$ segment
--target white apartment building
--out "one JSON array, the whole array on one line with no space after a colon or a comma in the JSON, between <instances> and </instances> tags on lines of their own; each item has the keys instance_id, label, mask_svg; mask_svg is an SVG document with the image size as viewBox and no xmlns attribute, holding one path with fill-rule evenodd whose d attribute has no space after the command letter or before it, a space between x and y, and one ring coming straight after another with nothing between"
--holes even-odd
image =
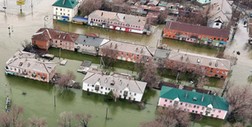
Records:
<instances>
[{"instance_id":1,"label":"white apartment building","mask_svg":"<svg viewBox=\"0 0 252 127\"><path fill-rule=\"evenodd\" d=\"M53 19L61 20L64 21L71 22L73 17L78 13L78 9L80 5L81 2L82 4L82 0L58 0L52 5L53 7Z\"/></svg>"},{"instance_id":2,"label":"white apartment building","mask_svg":"<svg viewBox=\"0 0 252 127\"><path fill-rule=\"evenodd\" d=\"M85 76L83 80L83 90L86 91L95 93L100 94L107 95L111 90L115 96L116 95L119 98L130 100L138 102L141 102L146 86L147 83L145 82L137 81L133 79L132 80L130 76L119 74L106 75L101 72L88 72Z\"/></svg>"}]
</instances>

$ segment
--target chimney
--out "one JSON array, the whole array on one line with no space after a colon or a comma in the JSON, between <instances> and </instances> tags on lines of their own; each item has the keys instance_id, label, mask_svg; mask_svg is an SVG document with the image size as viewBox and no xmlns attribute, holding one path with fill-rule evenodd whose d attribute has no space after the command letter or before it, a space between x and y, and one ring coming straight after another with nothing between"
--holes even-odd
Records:
<instances>
[{"instance_id":1,"label":"chimney","mask_svg":"<svg viewBox=\"0 0 252 127\"><path fill-rule=\"evenodd\" d=\"M136 53L138 50L138 46L136 49Z\"/></svg>"},{"instance_id":2,"label":"chimney","mask_svg":"<svg viewBox=\"0 0 252 127\"><path fill-rule=\"evenodd\" d=\"M117 49L117 44L115 44L115 49Z\"/></svg>"},{"instance_id":3,"label":"chimney","mask_svg":"<svg viewBox=\"0 0 252 127\"><path fill-rule=\"evenodd\" d=\"M125 19L125 16L122 18Z\"/></svg>"},{"instance_id":4,"label":"chimney","mask_svg":"<svg viewBox=\"0 0 252 127\"><path fill-rule=\"evenodd\" d=\"M215 67L218 67L218 62L216 60Z\"/></svg>"},{"instance_id":5,"label":"chimney","mask_svg":"<svg viewBox=\"0 0 252 127\"><path fill-rule=\"evenodd\" d=\"M188 92L186 90L185 98L189 97L188 96Z\"/></svg>"},{"instance_id":6,"label":"chimney","mask_svg":"<svg viewBox=\"0 0 252 127\"><path fill-rule=\"evenodd\" d=\"M140 52L141 53L143 53L143 47Z\"/></svg>"},{"instance_id":7,"label":"chimney","mask_svg":"<svg viewBox=\"0 0 252 127\"><path fill-rule=\"evenodd\" d=\"M140 20L139 18L138 22L142 21Z\"/></svg>"},{"instance_id":8,"label":"chimney","mask_svg":"<svg viewBox=\"0 0 252 127\"><path fill-rule=\"evenodd\" d=\"M103 16L103 12L101 12L101 16Z\"/></svg>"},{"instance_id":9,"label":"chimney","mask_svg":"<svg viewBox=\"0 0 252 127\"><path fill-rule=\"evenodd\" d=\"M204 94L201 99L202 103L204 100Z\"/></svg>"}]
</instances>

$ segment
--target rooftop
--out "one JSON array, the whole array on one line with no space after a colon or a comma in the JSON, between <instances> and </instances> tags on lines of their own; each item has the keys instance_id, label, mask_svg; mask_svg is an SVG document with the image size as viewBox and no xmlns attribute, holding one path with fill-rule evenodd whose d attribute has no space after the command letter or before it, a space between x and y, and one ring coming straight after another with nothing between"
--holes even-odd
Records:
<instances>
[{"instance_id":1,"label":"rooftop","mask_svg":"<svg viewBox=\"0 0 252 127\"><path fill-rule=\"evenodd\" d=\"M110 41L109 42L105 44L100 48L110 47L108 48L124 52L135 54L139 54L147 56L152 56L152 54L148 47L141 45L133 44L124 42Z\"/></svg>"},{"instance_id":2,"label":"rooftop","mask_svg":"<svg viewBox=\"0 0 252 127\"><path fill-rule=\"evenodd\" d=\"M160 93L160 97L162 98L166 98L172 100L178 98L180 102L184 102L194 104L204 106L206 107L212 104L213 108L228 111L229 105L227 101L223 98L215 95L211 95L202 93L199 93L195 91L189 91L175 88L164 86L163 85Z\"/></svg>"},{"instance_id":3,"label":"rooftop","mask_svg":"<svg viewBox=\"0 0 252 127\"><path fill-rule=\"evenodd\" d=\"M170 22L167 22L165 27L166 29L177 30L191 33L195 34L199 34L211 36L218 37L229 38L229 30L227 29L220 29L212 28L205 26L194 25L186 23L178 22L168 21Z\"/></svg>"},{"instance_id":4,"label":"rooftop","mask_svg":"<svg viewBox=\"0 0 252 127\"><path fill-rule=\"evenodd\" d=\"M147 83L145 82L137 81L130 78L126 78L117 74L113 75L106 75L101 73L89 72L84 76L83 82L90 84L98 84L105 87L114 89L118 91L122 91L128 88L129 90L129 91L137 93L144 93L145 89Z\"/></svg>"},{"instance_id":5,"label":"rooftop","mask_svg":"<svg viewBox=\"0 0 252 127\"><path fill-rule=\"evenodd\" d=\"M66 8L70 8L73 9L78 3L78 1L76 0L57 0L52 6L62 7Z\"/></svg>"},{"instance_id":6,"label":"rooftop","mask_svg":"<svg viewBox=\"0 0 252 127\"><path fill-rule=\"evenodd\" d=\"M58 64L54 63L42 58L37 58L37 56L35 54L23 51L19 51L15 53L13 57L9 59L6 63L6 65L18 68L20 68L35 71L45 73L49 73L54 70L57 65Z\"/></svg>"},{"instance_id":7,"label":"rooftop","mask_svg":"<svg viewBox=\"0 0 252 127\"><path fill-rule=\"evenodd\" d=\"M131 15L120 13L105 11L99 10L97 10L93 12L88 16L91 17L107 20L111 21L115 21L127 24L132 24L140 26L145 26L147 19L146 21L146 17Z\"/></svg>"},{"instance_id":8,"label":"rooftop","mask_svg":"<svg viewBox=\"0 0 252 127\"><path fill-rule=\"evenodd\" d=\"M229 60L213 57L202 55L192 53L177 51L161 49L157 49L155 53L154 57L161 58L166 58L170 60L179 61L185 63L197 64L203 66L205 66L213 68L218 68L222 69L229 70L231 69L231 65Z\"/></svg>"},{"instance_id":9,"label":"rooftop","mask_svg":"<svg viewBox=\"0 0 252 127\"><path fill-rule=\"evenodd\" d=\"M109 40L102 38L96 37L92 37L83 35L79 35L79 36L75 42L76 43L86 45L94 46L95 47L99 47L99 46L104 44L108 42Z\"/></svg>"}]
</instances>

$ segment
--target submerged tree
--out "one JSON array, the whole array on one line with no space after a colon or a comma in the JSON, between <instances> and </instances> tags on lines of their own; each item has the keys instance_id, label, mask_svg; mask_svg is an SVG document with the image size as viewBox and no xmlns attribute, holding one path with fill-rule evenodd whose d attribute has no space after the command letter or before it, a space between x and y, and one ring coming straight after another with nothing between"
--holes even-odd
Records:
<instances>
[{"instance_id":1,"label":"submerged tree","mask_svg":"<svg viewBox=\"0 0 252 127\"><path fill-rule=\"evenodd\" d=\"M226 94L226 98L229 104L229 112L227 118L227 119L230 123L243 122L252 122L252 93L251 86L247 86L249 85L245 86L234 86L228 90Z\"/></svg>"},{"instance_id":2,"label":"submerged tree","mask_svg":"<svg viewBox=\"0 0 252 127\"><path fill-rule=\"evenodd\" d=\"M59 127L71 127L73 124L73 117L74 119L73 114L72 112L62 112L62 114L61 112L59 116L58 123Z\"/></svg>"},{"instance_id":3,"label":"submerged tree","mask_svg":"<svg viewBox=\"0 0 252 127\"><path fill-rule=\"evenodd\" d=\"M117 43L114 47L111 42L110 46L105 47L100 49L102 54L101 63L102 64L103 64L105 68L113 67L117 60L117 56L118 52L115 50L112 49L115 48L116 50L117 46Z\"/></svg>"},{"instance_id":4,"label":"submerged tree","mask_svg":"<svg viewBox=\"0 0 252 127\"><path fill-rule=\"evenodd\" d=\"M75 77L75 76L73 72L71 71L69 71L65 74L61 74L59 80L56 81L56 84L61 88L67 89L71 83L73 79L74 81Z\"/></svg>"},{"instance_id":5,"label":"submerged tree","mask_svg":"<svg viewBox=\"0 0 252 127\"><path fill-rule=\"evenodd\" d=\"M190 123L190 117L189 113L184 111L175 109L175 108L170 107L168 108L159 108L157 111L157 115L155 120L150 122L145 123L141 126L144 127L188 127Z\"/></svg>"},{"instance_id":6,"label":"submerged tree","mask_svg":"<svg viewBox=\"0 0 252 127\"><path fill-rule=\"evenodd\" d=\"M30 118L29 121L29 127L47 127L47 121L43 118L39 118L33 117L35 118Z\"/></svg>"},{"instance_id":7,"label":"submerged tree","mask_svg":"<svg viewBox=\"0 0 252 127\"><path fill-rule=\"evenodd\" d=\"M11 109L10 108L10 112L5 112L0 114L0 123L1 127L24 127L25 125L25 123L23 119L22 120L23 112L23 108L19 106L13 105Z\"/></svg>"},{"instance_id":8,"label":"submerged tree","mask_svg":"<svg viewBox=\"0 0 252 127\"><path fill-rule=\"evenodd\" d=\"M89 120L91 119L91 115L89 114L79 113L75 115L76 120L78 121L78 125L81 127L87 127L88 125Z\"/></svg>"},{"instance_id":9,"label":"submerged tree","mask_svg":"<svg viewBox=\"0 0 252 127\"><path fill-rule=\"evenodd\" d=\"M157 65L153 62L150 61L150 62L145 63L143 69L144 70L141 70L139 74L139 78L143 81L147 82L147 85L149 88L158 87L159 84L160 78L157 71Z\"/></svg>"}]
</instances>

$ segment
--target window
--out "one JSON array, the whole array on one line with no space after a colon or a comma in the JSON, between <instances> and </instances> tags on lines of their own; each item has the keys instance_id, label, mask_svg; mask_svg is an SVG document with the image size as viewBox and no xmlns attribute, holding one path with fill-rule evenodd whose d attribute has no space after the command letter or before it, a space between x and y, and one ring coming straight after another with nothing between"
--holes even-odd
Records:
<instances>
[{"instance_id":1,"label":"window","mask_svg":"<svg viewBox=\"0 0 252 127\"><path fill-rule=\"evenodd\" d=\"M167 102L167 99L165 99L165 102Z\"/></svg>"},{"instance_id":2,"label":"window","mask_svg":"<svg viewBox=\"0 0 252 127\"><path fill-rule=\"evenodd\" d=\"M166 104L164 104L164 107L166 107Z\"/></svg>"},{"instance_id":3,"label":"window","mask_svg":"<svg viewBox=\"0 0 252 127\"><path fill-rule=\"evenodd\" d=\"M219 115L216 115L216 118L219 118Z\"/></svg>"},{"instance_id":4,"label":"window","mask_svg":"<svg viewBox=\"0 0 252 127\"><path fill-rule=\"evenodd\" d=\"M215 115L211 114L211 118L212 117Z\"/></svg>"},{"instance_id":5,"label":"window","mask_svg":"<svg viewBox=\"0 0 252 127\"><path fill-rule=\"evenodd\" d=\"M172 100L170 100L170 103L172 103Z\"/></svg>"},{"instance_id":6,"label":"window","mask_svg":"<svg viewBox=\"0 0 252 127\"><path fill-rule=\"evenodd\" d=\"M62 11L62 9L59 10Z\"/></svg>"},{"instance_id":7,"label":"window","mask_svg":"<svg viewBox=\"0 0 252 127\"><path fill-rule=\"evenodd\" d=\"M196 105L192 106L195 108L196 108Z\"/></svg>"},{"instance_id":8,"label":"window","mask_svg":"<svg viewBox=\"0 0 252 127\"><path fill-rule=\"evenodd\" d=\"M58 8L55 9L58 10Z\"/></svg>"},{"instance_id":9,"label":"window","mask_svg":"<svg viewBox=\"0 0 252 127\"><path fill-rule=\"evenodd\" d=\"M100 88L103 89L103 87Z\"/></svg>"},{"instance_id":10,"label":"window","mask_svg":"<svg viewBox=\"0 0 252 127\"><path fill-rule=\"evenodd\" d=\"M188 104L185 104L186 107Z\"/></svg>"},{"instance_id":11,"label":"window","mask_svg":"<svg viewBox=\"0 0 252 127\"><path fill-rule=\"evenodd\" d=\"M182 101L180 104L181 105L183 105Z\"/></svg>"},{"instance_id":12,"label":"window","mask_svg":"<svg viewBox=\"0 0 252 127\"><path fill-rule=\"evenodd\" d=\"M221 110L217 111L220 113L221 113Z\"/></svg>"},{"instance_id":13,"label":"window","mask_svg":"<svg viewBox=\"0 0 252 127\"><path fill-rule=\"evenodd\" d=\"M199 106L196 107L199 108Z\"/></svg>"},{"instance_id":14,"label":"window","mask_svg":"<svg viewBox=\"0 0 252 127\"><path fill-rule=\"evenodd\" d=\"M91 86L94 87L94 85Z\"/></svg>"},{"instance_id":15,"label":"window","mask_svg":"<svg viewBox=\"0 0 252 127\"><path fill-rule=\"evenodd\" d=\"M202 107L202 110L204 110L204 107Z\"/></svg>"},{"instance_id":16,"label":"window","mask_svg":"<svg viewBox=\"0 0 252 127\"><path fill-rule=\"evenodd\" d=\"M194 113L194 110L191 111Z\"/></svg>"},{"instance_id":17,"label":"window","mask_svg":"<svg viewBox=\"0 0 252 127\"><path fill-rule=\"evenodd\" d=\"M136 96L136 93L134 93L134 96Z\"/></svg>"}]
</instances>

